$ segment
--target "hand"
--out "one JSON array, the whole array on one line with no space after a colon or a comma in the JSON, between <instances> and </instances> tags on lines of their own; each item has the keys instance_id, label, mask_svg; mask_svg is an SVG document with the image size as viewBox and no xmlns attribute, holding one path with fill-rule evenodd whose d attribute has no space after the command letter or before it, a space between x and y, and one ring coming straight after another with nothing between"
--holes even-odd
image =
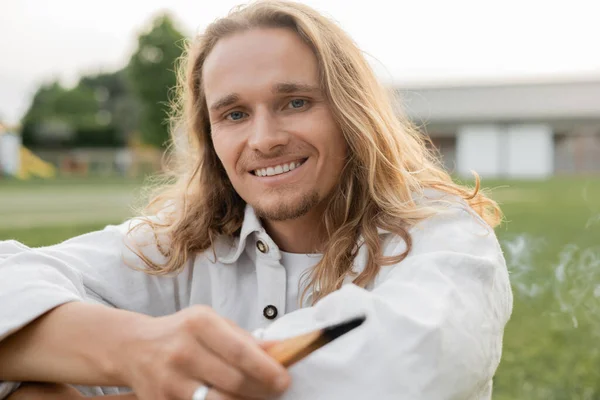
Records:
<instances>
[{"instance_id":1,"label":"hand","mask_svg":"<svg viewBox=\"0 0 600 400\"><path fill-rule=\"evenodd\" d=\"M289 386L290 378L285 368L270 357L264 350L271 344L261 344L247 332L215 313L211 308L204 306L193 306L168 316L150 319L138 326L136 330L128 333L123 341L117 345L116 353L112 355L118 380L134 390L137 398L147 400L190 400L195 390L202 384L209 384L213 389L208 399L267 399L280 394Z\"/></svg>"},{"instance_id":2,"label":"hand","mask_svg":"<svg viewBox=\"0 0 600 400\"><path fill-rule=\"evenodd\" d=\"M206 400L251 400L251 397L240 397L225 393L222 392L215 388L210 388L207 394ZM270 341L266 342L262 342L260 345L264 350L268 350L271 346L277 343L276 341Z\"/></svg>"},{"instance_id":3,"label":"hand","mask_svg":"<svg viewBox=\"0 0 600 400\"><path fill-rule=\"evenodd\" d=\"M83 399L84 397L78 390L71 386L65 384L43 383L32 383L27 382L22 384L16 391L9 396L6 400L68 400Z\"/></svg>"}]
</instances>

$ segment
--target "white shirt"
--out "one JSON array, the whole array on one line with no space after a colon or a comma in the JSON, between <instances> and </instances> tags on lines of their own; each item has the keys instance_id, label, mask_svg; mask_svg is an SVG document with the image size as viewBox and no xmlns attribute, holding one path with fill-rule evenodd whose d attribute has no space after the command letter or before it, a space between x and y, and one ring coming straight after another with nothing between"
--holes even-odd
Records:
<instances>
[{"instance_id":1,"label":"white shirt","mask_svg":"<svg viewBox=\"0 0 600 400\"><path fill-rule=\"evenodd\" d=\"M247 206L240 237L216 241L213 249L192 257L178 276L151 276L127 267L128 263L143 266L141 260L126 246L134 243L126 234L131 222L74 238L58 245L32 250L15 241L0 242L0 340L56 306L71 301L90 301L154 316L168 315L193 304L205 304L262 339L281 339L316 329L362 313L368 317L363 325L320 349L290 368L293 384L280 400L394 399L435 400L441 399L480 400L491 398L492 379L500 360L503 331L512 311L512 295L504 258L494 232L468 206L457 204L415 226L410 231L414 244L407 258L397 264L383 267L373 283L363 290L347 280L341 289L325 297L314 306L308 306L311 298L309 293L302 309L294 310L297 293L292 294L302 268L295 256L283 255L283 260L292 259L287 269L281 264L282 253L265 231L251 207ZM396 235L380 230L381 247L386 256L404 252L405 243ZM153 235L149 230L134 230L135 243L148 243L143 252L158 262L164 259L152 243ZM360 246L352 268L359 273L365 266L367 255L365 246ZM105 394L123 392L120 388L81 388L87 394ZM274 306L278 312L274 321L265 317L262 311L268 306ZM305 256L305 267L309 268L319 260ZM9 390L10 384L6 382L0 392Z\"/></svg>"},{"instance_id":2,"label":"white shirt","mask_svg":"<svg viewBox=\"0 0 600 400\"><path fill-rule=\"evenodd\" d=\"M284 252L280 250L281 258L280 264L285 268L287 281L286 296L286 313L289 313L300 308L299 299L302 293L303 288L306 287L304 275L321 260L322 256L321 254L304 254Z\"/></svg>"}]
</instances>

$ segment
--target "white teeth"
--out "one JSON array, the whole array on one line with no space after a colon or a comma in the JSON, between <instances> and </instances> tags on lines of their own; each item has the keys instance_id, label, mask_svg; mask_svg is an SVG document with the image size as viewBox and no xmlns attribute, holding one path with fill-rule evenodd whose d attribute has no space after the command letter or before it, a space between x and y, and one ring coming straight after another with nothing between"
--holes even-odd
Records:
<instances>
[{"instance_id":1,"label":"white teeth","mask_svg":"<svg viewBox=\"0 0 600 400\"><path fill-rule=\"evenodd\" d=\"M278 166L256 169L254 172L255 175L260 177L277 175L291 171L300 166L304 162L292 162L288 164L276 165Z\"/></svg>"}]
</instances>

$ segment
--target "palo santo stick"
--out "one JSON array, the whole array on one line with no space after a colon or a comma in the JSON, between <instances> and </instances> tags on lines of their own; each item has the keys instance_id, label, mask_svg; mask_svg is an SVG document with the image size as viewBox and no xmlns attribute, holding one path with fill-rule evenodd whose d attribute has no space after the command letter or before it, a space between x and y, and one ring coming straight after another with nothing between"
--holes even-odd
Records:
<instances>
[{"instance_id":1,"label":"palo santo stick","mask_svg":"<svg viewBox=\"0 0 600 400\"><path fill-rule=\"evenodd\" d=\"M298 336L283 340L270 347L266 352L285 367L288 367L299 361L313 352L353 329L361 325L365 320L366 316L360 316L340 323Z\"/></svg>"}]
</instances>

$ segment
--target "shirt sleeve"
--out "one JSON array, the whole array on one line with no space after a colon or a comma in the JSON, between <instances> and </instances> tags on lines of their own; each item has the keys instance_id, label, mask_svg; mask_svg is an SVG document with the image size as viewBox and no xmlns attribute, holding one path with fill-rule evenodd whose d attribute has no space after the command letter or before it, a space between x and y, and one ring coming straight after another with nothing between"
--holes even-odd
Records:
<instances>
[{"instance_id":1,"label":"shirt sleeve","mask_svg":"<svg viewBox=\"0 0 600 400\"><path fill-rule=\"evenodd\" d=\"M372 290L364 289L350 283L325 297L315 305L286 315L256 335L266 340L285 338L329 325L363 313L367 318L364 324L313 353L290 369L293 378L291 388L280 398L286 400L307 399L339 399L358 398L428 400L451 399L491 399L492 377L500 361L503 332L512 310L512 294L504 259L493 230L471 211L456 206L422 222L412 229L413 247L408 257L398 264L382 269ZM402 253L406 245L396 238L386 246L386 255Z\"/></svg>"},{"instance_id":2,"label":"shirt sleeve","mask_svg":"<svg viewBox=\"0 0 600 400\"><path fill-rule=\"evenodd\" d=\"M153 234L143 226L138 229L130 230L138 221L131 220L117 226L108 226L102 230L73 238L57 245L39 248L30 248L16 241L0 241L0 340L17 331L41 315L62 304L73 301L89 302L156 316L171 314L189 302L188 286L184 283L190 279L189 270L173 277L149 275L137 269L146 266L133 249L140 249L145 256L156 262L164 260L158 248ZM8 382L0 382L0 400L17 388Z\"/></svg>"},{"instance_id":3,"label":"shirt sleeve","mask_svg":"<svg viewBox=\"0 0 600 400\"><path fill-rule=\"evenodd\" d=\"M153 276L140 271L145 265L136 253L137 249L156 263L165 260L156 245L153 234L143 226L138 229L130 230L137 222L132 220L117 226L108 226L102 230L79 236L53 246L38 248L29 248L16 241L0 241L0 340L56 306L72 301L87 301L156 316L176 312L181 299L177 296L186 296L186 284L177 289L179 282L189 278L185 272L177 276Z\"/></svg>"}]
</instances>

